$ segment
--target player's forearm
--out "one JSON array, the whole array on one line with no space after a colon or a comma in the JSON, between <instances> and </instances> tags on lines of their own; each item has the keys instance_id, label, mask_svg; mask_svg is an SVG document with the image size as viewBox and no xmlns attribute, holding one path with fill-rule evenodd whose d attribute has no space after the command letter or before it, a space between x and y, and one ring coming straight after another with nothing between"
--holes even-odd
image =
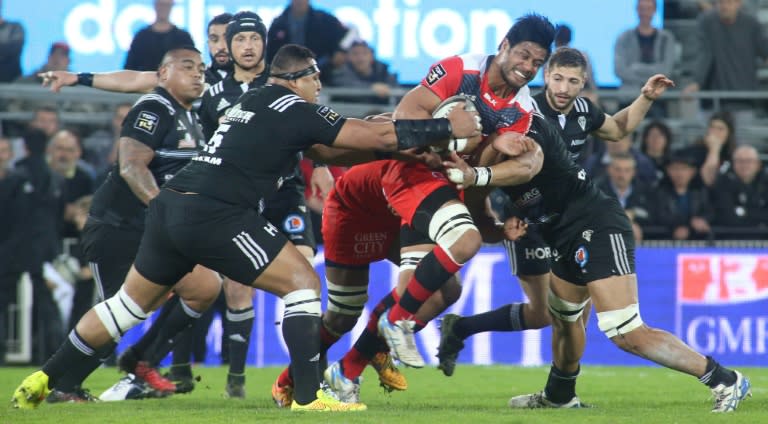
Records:
<instances>
[{"instance_id":1,"label":"player's forearm","mask_svg":"<svg viewBox=\"0 0 768 424\"><path fill-rule=\"evenodd\" d=\"M127 70L103 73L97 73L93 75L93 87L106 91L130 93L149 92L157 85L158 81L157 76L155 72L143 72Z\"/></svg>"},{"instance_id":2,"label":"player's forearm","mask_svg":"<svg viewBox=\"0 0 768 424\"><path fill-rule=\"evenodd\" d=\"M641 94L630 105L613 115L613 120L616 122L619 132L616 136L615 141L622 138L636 129L645 117L653 102L654 101Z\"/></svg>"},{"instance_id":3,"label":"player's forearm","mask_svg":"<svg viewBox=\"0 0 768 424\"><path fill-rule=\"evenodd\" d=\"M490 167L491 175L488 185L497 187L512 186L527 183L540 171L543 164L543 154L540 148L501 162Z\"/></svg>"},{"instance_id":4,"label":"player's forearm","mask_svg":"<svg viewBox=\"0 0 768 424\"><path fill-rule=\"evenodd\" d=\"M120 174L136 197L146 205L148 205L150 200L154 198L159 192L159 188L152 174L146 165L128 161L120 164Z\"/></svg>"}]
</instances>

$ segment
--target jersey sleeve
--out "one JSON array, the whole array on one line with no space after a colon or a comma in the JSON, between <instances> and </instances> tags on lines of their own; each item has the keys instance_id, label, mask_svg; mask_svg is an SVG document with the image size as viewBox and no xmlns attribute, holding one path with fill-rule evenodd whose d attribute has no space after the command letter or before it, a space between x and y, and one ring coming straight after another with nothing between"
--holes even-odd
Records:
<instances>
[{"instance_id":1,"label":"jersey sleeve","mask_svg":"<svg viewBox=\"0 0 768 424\"><path fill-rule=\"evenodd\" d=\"M138 141L148 146L154 150L160 146L166 133L173 128L173 119L167 107L157 101L152 100L148 100L137 104L130 110L123 123L120 135L122 137L128 137Z\"/></svg>"},{"instance_id":2,"label":"jersey sleeve","mask_svg":"<svg viewBox=\"0 0 768 424\"><path fill-rule=\"evenodd\" d=\"M346 118L327 106L323 105L308 103L301 103L296 105L296 111L302 115L294 122L300 125L304 133L307 134L312 141L308 147L312 144L319 144L332 145L346 120Z\"/></svg>"},{"instance_id":3,"label":"jersey sleeve","mask_svg":"<svg viewBox=\"0 0 768 424\"><path fill-rule=\"evenodd\" d=\"M199 120L202 127L202 131L206 141L207 141L212 137L218 126L218 120L213 103L213 98L208 91L205 91L202 97L199 113Z\"/></svg>"},{"instance_id":4,"label":"jersey sleeve","mask_svg":"<svg viewBox=\"0 0 768 424\"><path fill-rule=\"evenodd\" d=\"M606 117L604 110L598 105L594 103L589 99L585 97L581 98L586 101L588 105L588 109L590 117L590 120L593 124L591 129L589 129L589 133L595 131L602 127L605 121Z\"/></svg>"},{"instance_id":5,"label":"jersey sleeve","mask_svg":"<svg viewBox=\"0 0 768 424\"><path fill-rule=\"evenodd\" d=\"M453 56L442 60L433 65L426 76L421 82L421 85L429 89L443 100L457 93L461 83L464 67L463 60L458 56Z\"/></svg>"}]
</instances>

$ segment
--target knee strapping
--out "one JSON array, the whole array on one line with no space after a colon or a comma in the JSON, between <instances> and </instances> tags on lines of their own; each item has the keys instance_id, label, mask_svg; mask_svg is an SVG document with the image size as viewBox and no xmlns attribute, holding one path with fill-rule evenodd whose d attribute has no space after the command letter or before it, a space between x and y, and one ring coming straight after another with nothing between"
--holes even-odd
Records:
<instances>
[{"instance_id":1,"label":"knee strapping","mask_svg":"<svg viewBox=\"0 0 768 424\"><path fill-rule=\"evenodd\" d=\"M321 315L321 308L320 299L317 293L311 289L300 289L286 294L283 298L285 304L284 317L286 318L299 315L308 315L320 317Z\"/></svg>"},{"instance_id":2,"label":"knee strapping","mask_svg":"<svg viewBox=\"0 0 768 424\"><path fill-rule=\"evenodd\" d=\"M576 322L581 316L585 306L588 302L589 298L580 303L576 303L564 300L559 297L550 290L548 294L548 306L549 310L554 317L562 321L571 322Z\"/></svg>"},{"instance_id":3,"label":"knee strapping","mask_svg":"<svg viewBox=\"0 0 768 424\"><path fill-rule=\"evenodd\" d=\"M112 297L96 305L94 309L97 315L115 342L119 341L123 334L136 325L142 322L147 318L147 314L130 298L121 286L119 291Z\"/></svg>"},{"instance_id":4,"label":"knee strapping","mask_svg":"<svg viewBox=\"0 0 768 424\"><path fill-rule=\"evenodd\" d=\"M597 313L598 323L599 329L609 338L619 335L626 334L643 325L643 322L639 312L639 304L635 303L622 309Z\"/></svg>"},{"instance_id":5,"label":"knee strapping","mask_svg":"<svg viewBox=\"0 0 768 424\"><path fill-rule=\"evenodd\" d=\"M402 253L401 256L399 270L401 272L407 270L415 270L419 263L429 252L425 251L409 251L411 252Z\"/></svg>"},{"instance_id":6,"label":"knee strapping","mask_svg":"<svg viewBox=\"0 0 768 424\"><path fill-rule=\"evenodd\" d=\"M328 304L327 309L335 313L356 317L361 315L364 307L368 299L368 285L354 286L343 286L335 284L326 279L328 295Z\"/></svg>"},{"instance_id":7,"label":"knee strapping","mask_svg":"<svg viewBox=\"0 0 768 424\"><path fill-rule=\"evenodd\" d=\"M439 209L433 216L429 224L429 234L430 238L447 251L465 232L472 230L478 231L467 208L464 204L456 203Z\"/></svg>"}]
</instances>

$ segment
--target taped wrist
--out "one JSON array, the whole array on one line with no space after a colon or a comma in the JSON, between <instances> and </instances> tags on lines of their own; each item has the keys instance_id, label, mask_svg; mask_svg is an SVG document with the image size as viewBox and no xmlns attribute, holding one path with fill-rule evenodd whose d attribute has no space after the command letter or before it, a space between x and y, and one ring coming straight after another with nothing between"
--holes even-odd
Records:
<instances>
[{"instance_id":1,"label":"taped wrist","mask_svg":"<svg viewBox=\"0 0 768 424\"><path fill-rule=\"evenodd\" d=\"M452 134L452 128L450 122L447 118L440 118L436 119L410 120L397 120L393 121L397 138L398 151L416 147L421 147L429 145L435 142L450 138Z\"/></svg>"},{"instance_id":2,"label":"taped wrist","mask_svg":"<svg viewBox=\"0 0 768 424\"><path fill-rule=\"evenodd\" d=\"M94 76L92 73L84 72L82 72L77 74L77 85L81 85L90 87L93 86L93 82Z\"/></svg>"},{"instance_id":3,"label":"taped wrist","mask_svg":"<svg viewBox=\"0 0 768 424\"><path fill-rule=\"evenodd\" d=\"M486 186L491 182L492 178L492 171L490 167L474 167L475 177L474 186Z\"/></svg>"}]
</instances>

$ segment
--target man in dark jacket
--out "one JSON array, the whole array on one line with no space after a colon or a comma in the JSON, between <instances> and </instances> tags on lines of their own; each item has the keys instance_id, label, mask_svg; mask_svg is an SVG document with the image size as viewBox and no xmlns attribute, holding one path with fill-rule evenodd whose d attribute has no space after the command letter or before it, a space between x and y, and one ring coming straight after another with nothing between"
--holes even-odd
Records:
<instances>
[{"instance_id":1,"label":"man in dark jacket","mask_svg":"<svg viewBox=\"0 0 768 424\"><path fill-rule=\"evenodd\" d=\"M344 47L342 42L349 31L336 17L324 11L313 8L309 4L309 0L291 0L289 6L271 23L267 38L267 62L271 63L278 49L286 44L297 44L305 46L315 53L320 70L323 83L327 82L332 70L343 65L345 61Z\"/></svg>"},{"instance_id":2,"label":"man in dark jacket","mask_svg":"<svg viewBox=\"0 0 768 424\"><path fill-rule=\"evenodd\" d=\"M756 149L749 145L742 145L734 150L732 157L732 169L726 173L719 175L711 192L714 208L714 225L731 227L724 228L716 234L718 238L741 239L768 239L768 175L763 168Z\"/></svg>"}]
</instances>

